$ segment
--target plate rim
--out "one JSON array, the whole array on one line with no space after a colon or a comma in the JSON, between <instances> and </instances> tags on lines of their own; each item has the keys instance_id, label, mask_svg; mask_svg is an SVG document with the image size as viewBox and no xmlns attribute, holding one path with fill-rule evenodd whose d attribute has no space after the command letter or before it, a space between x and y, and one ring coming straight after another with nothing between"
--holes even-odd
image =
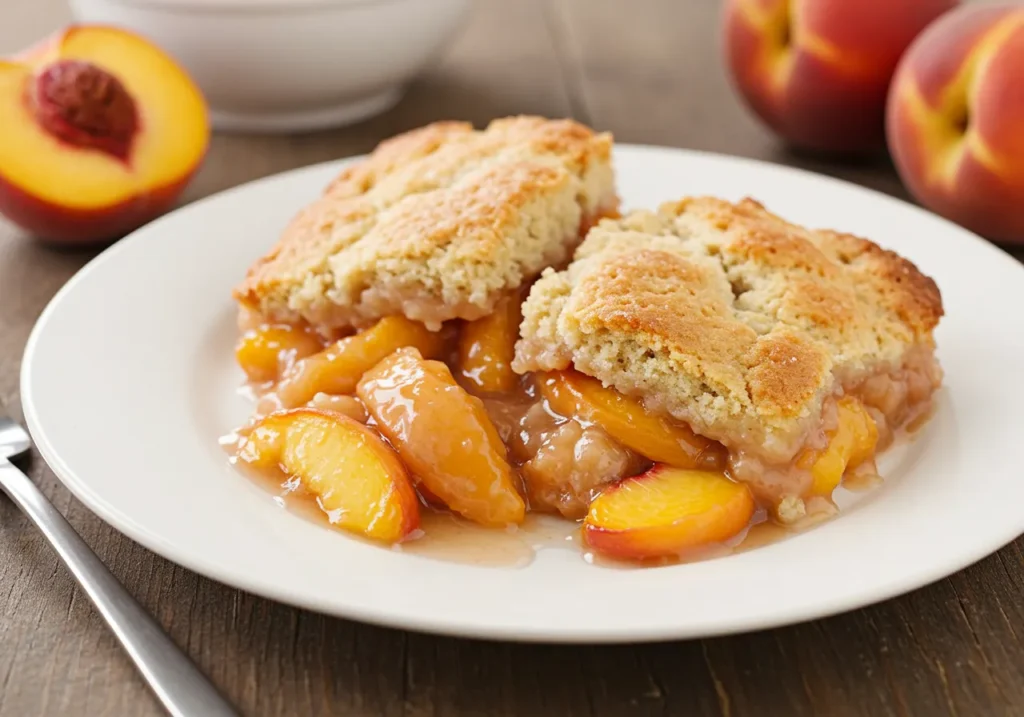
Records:
<instances>
[{"instance_id":1,"label":"plate rim","mask_svg":"<svg viewBox=\"0 0 1024 717\"><path fill-rule=\"evenodd\" d=\"M603 644L657 642L719 636L802 623L864 607L918 590L968 567L1009 545L1024 533L1024 513L1016 528L1007 525L1006 538L995 547L988 544L963 552L958 560L943 563L909 581L875 584L868 590L849 594L843 599L817 603L813 609L788 605L774 609L770 617L755 614L736 617L729 624L700 627L673 626L618 630L606 625L584 629L543 626L526 630L520 625L492 623L483 628L473 624L348 607L344 609L283 589L269 589L240 575L231 576L229 582L190 557L127 521L112 522L110 509L100 497L91 494L47 438L31 387L35 352L48 322L62 300L90 273L134 242L144 238L142 234L180 211L212 203L258 185L301 174L341 168L366 156L360 155L311 164L257 178L195 200L147 224L108 247L80 268L51 298L33 326L23 351L19 387L22 408L35 448L63 485L93 514L116 531L167 560L221 584L288 605L377 626L465 638L528 643L569 644ZM614 149L631 153L675 154L681 158L696 157L794 174L808 180L828 183L913 210L914 216L940 221L984 251L1023 272L1024 266L1005 250L949 220L898 197L839 178L763 160L700 150L644 144L618 143Z\"/></svg>"}]
</instances>

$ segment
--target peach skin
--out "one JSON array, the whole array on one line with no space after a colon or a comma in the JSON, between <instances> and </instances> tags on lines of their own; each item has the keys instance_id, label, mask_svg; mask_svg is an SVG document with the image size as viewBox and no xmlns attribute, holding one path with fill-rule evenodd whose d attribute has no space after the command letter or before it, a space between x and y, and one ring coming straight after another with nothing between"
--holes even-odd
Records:
<instances>
[{"instance_id":1,"label":"peach skin","mask_svg":"<svg viewBox=\"0 0 1024 717\"><path fill-rule=\"evenodd\" d=\"M731 0L727 1L724 19L724 48L734 84L751 109L768 125L792 145L805 149L842 153L870 151L884 147L884 114L888 85L901 54L920 31L934 19L957 4L955 0Z\"/></svg>"},{"instance_id":2,"label":"peach skin","mask_svg":"<svg viewBox=\"0 0 1024 717\"><path fill-rule=\"evenodd\" d=\"M12 59L0 63L0 212L32 234L55 242L76 243L113 239L158 216L171 207L200 164L206 152L210 133L205 101L189 77L169 56L146 40L120 28L75 25Z\"/></svg>"},{"instance_id":3,"label":"peach skin","mask_svg":"<svg viewBox=\"0 0 1024 717\"><path fill-rule=\"evenodd\" d=\"M911 193L926 207L992 240L1024 244L1024 39L1024 5L1009 6L974 6L961 8L931 25L913 44L901 60L890 91L887 118L888 143L898 171Z\"/></svg>"}]
</instances>

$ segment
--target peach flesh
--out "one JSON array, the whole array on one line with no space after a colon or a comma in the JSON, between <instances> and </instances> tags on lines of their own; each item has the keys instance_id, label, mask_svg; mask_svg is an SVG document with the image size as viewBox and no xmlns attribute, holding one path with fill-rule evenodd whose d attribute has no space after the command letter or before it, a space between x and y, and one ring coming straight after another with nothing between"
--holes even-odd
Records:
<instances>
[{"instance_id":1,"label":"peach flesh","mask_svg":"<svg viewBox=\"0 0 1024 717\"><path fill-rule=\"evenodd\" d=\"M723 542L737 535L748 527L756 509L753 497L745 485L733 482L720 473L676 468L658 464L644 474L626 479L606 490L591 503L584 525L584 539L590 547L610 557L634 560L681 556L693 550Z\"/></svg>"},{"instance_id":2,"label":"peach flesh","mask_svg":"<svg viewBox=\"0 0 1024 717\"><path fill-rule=\"evenodd\" d=\"M514 472L507 459L507 450L480 399L474 397L456 383L449 368L441 362L425 360L414 347L397 350L365 374L357 387L357 393L380 430L430 495L437 496L452 510L477 523L498 527L521 523L525 516L525 504L518 492Z\"/></svg>"},{"instance_id":3,"label":"peach flesh","mask_svg":"<svg viewBox=\"0 0 1024 717\"><path fill-rule=\"evenodd\" d=\"M402 540L419 526L419 504L405 468L394 451L372 430L344 415L330 411L305 408L271 414L254 426L240 445L237 456L242 462L275 478L297 478L303 487L312 494L332 525L359 533L371 538L391 543Z\"/></svg>"}]
</instances>

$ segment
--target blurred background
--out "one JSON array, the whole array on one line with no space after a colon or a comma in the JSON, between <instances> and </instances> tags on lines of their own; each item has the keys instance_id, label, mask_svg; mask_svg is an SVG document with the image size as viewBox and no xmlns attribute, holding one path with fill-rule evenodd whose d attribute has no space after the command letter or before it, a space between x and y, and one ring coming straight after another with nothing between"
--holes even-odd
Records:
<instances>
[{"instance_id":1,"label":"blurred background","mask_svg":"<svg viewBox=\"0 0 1024 717\"><path fill-rule=\"evenodd\" d=\"M68 177L88 176L79 160L46 152L48 172L13 167L39 164L36 157L13 145L35 146L13 111L4 114L7 149L0 134L0 173L21 190L13 200L0 181L0 211L29 234L76 244L123 234L163 210L251 179L306 164L367 152L381 139L431 121L454 118L480 124L511 113L573 117L628 142L684 147L768 160L837 176L904 198L911 198L993 240L1010 244L1024 243L1024 105L1019 92L1024 79L1024 4L973 0L575 0L9 0L0 11L0 55L14 58L0 106L10 105L19 66L38 82L55 60L84 60L111 71L111 77L77 77L101 93L122 80L160 144L179 157L154 168L178 183L141 215L94 227L24 199L54 192L20 179L35 172L35 184L60 185L71 195L79 188ZM80 107L68 109L66 88L49 73L49 90L33 90L29 97L50 96L49 117L59 124ZM113 25L129 29L126 37L66 28L71 22ZM54 130L65 142L79 130L64 124ZM186 85L194 81L202 92L190 105ZM187 153L206 158L197 174ZM206 150L208 116L216 133Z\"/></svg>"},{"instance_id":2,"label":"blurred background","mask_svg":"<svg viewBox=\"0 0 1024 717\"><path fill-rule=\"evenodd\" d=\"M29 234L80 244L125 233L158 212L248 180L305 164L363 153L387 136L440 119L468 120L478 125L510 113L570 117L614 134L616 140L714 151L804 167L914 200L1002 244L1024 242L1023 141L1024 5L976 0L633 0L147 0L7 0L0 19L0 51L40 78L55 59L84 59L122 79L160 145L174 146L182 168L155 167L178 185L150 203L149 213L88 229L51 208L9 197L0 181L0 210ZM54 166L35 183L65 184L69 195L77 189L68 177L88 174L67 152L47 158ZM0 172L32 198L48 191L21 180L10 155L0 152ZM127 38L65 28L72 22L115 25L129 29ZM50 81L51 117L67 111L65 88ZM215 132L198 174L187 152L203 157L209 116ZM182 85L193 80L202 91L192 106ZM39 164L25 149L17 159L23 164ZM8 144L18 144L18 132L7 132ZM22 129L8 112L9 130Z\"/></svg>"},{"instance_id":3,"label":"blurred background","mask_svg":"<svg viewBox=\"0 0 1024 717\"><path fill-rule=\"evenodd\" d=\"M184 202L260 176L311 163L368 151L383 137L439 119L465 119L480 125L497 116L524 113L572 117L615 134L617 141L667 145L720 152L792 164L839 176L900 196L906 196L885 155L839 162L794 153L748 111L731 85L723 54L721 26L722 2L712 0L472 0L460 27L392 109L352 126L284 136L216 133L203 167L181 197ZM0 55L14 54L74 20L66 0L6 0L0 15ZM129 6L196 6L195 23L204 19L203 0L109 0ZM358 72L358 68L339 66L322 70L340 74ZM208 5L245 6L240 0L221 0ZM280 0L279 5L306 6L305 0ZM219 50L207 46L206 53L215 58ZM219 53L227 61L231 56L226 48Z\"/></svg>"}]
</instances>

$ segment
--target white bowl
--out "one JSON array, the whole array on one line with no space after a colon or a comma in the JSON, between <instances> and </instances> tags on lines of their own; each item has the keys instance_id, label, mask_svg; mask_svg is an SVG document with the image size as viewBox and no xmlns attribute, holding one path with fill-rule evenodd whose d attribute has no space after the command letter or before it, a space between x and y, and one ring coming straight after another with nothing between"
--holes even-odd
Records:
<instances>
[{"instance_id":1,"label":"white bowl","mask_svg":"<svg viewBox=\"0 0 1024 717\"><path fill-rule=\"evenodd\" d=\"M310 130L353 123L387 110L401 98L406 84L437 54L458 29L469 5L469 0L69 0L79 22L117 25L147 36L179 60L205 93L215 129L234 131L281 132Z\"/></svg>"}]
</instances>

